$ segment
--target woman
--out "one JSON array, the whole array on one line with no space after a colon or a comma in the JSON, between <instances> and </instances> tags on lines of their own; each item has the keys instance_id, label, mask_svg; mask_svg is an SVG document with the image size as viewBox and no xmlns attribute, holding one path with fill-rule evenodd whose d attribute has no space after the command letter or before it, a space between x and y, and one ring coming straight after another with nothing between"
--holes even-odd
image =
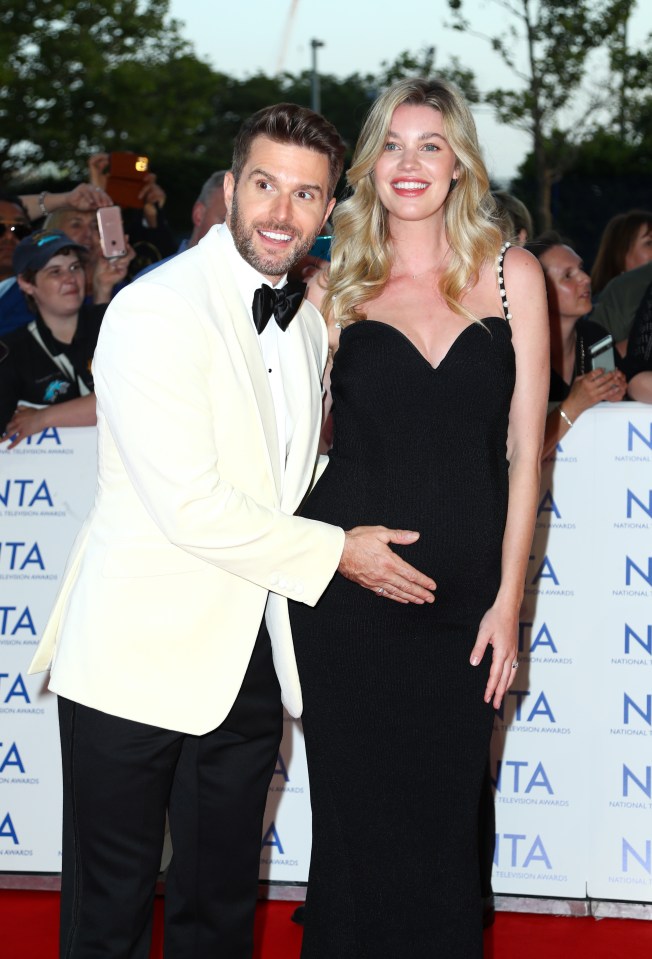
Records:
<instances>
[{"instance_id":1,"label":"woman","mask_svg":"<svg viewBox=\"0 0 652 959\"><path fill-rule=\"evenodd\" d=\"M591 282L594 296L600 294L609 281L616 276L652 261L652 212L643 210L632 210L613 217L607 224L602 234L599 247L591 273Z\"/></svg>"},{"instance_id":2,"label":"woman","mask_svg":"<svg viewBox=\"0 0 652 959\"><path fill-rule=\"evenodd\" d=\"M626 391L625 376L617 369L608 372L602 367L592 368L590 347L608 335L607 331L598 324L584 318L591 308L591 281L578 254L553 232L542 236L526 246L539 260L544 271L548 295L551 351L550 358L551 368L549 402L556 405L547 415L543 453L544 457L551 454L582 413L602 401L621 401ZM611 360L617 361L613 350Z\"/></svg>"},{"instance_id":3,"label":"woman","mask_svg":"<svg viewBox=\"0 0 652 959\"><path fill-rule=\"evenodd\" d=\"M83 256L86 248L59 231L39 231L22 240L16 248L14 258L17 280L35 315L31 323L7 335L0 345L0 438L11 441L8 448L12 448L28 436L51 426L92 425L96 420L91 363L103 317L113 284L113 274L109 265L100 274L97 291L101 305L84 306L85 286ZM41 409L19 405L21 401L40 405Z\"/></svg>"},{"instance_id":4,"label":"woman","mask_svg":"<svg viewBox=\"0 0 652 959\"><path fill-rule=\"evenodd\" d=\"M87 250L84 263L86 283L86 303L106 303L129 282L128 274L131 262L137 256L126 235L128 253L124 256L108 258L103 256L100 243L97 212L89 210L82 210L69 206L60 206L46 218L46 229L63 232ZM112 281L108 299L99 297L104 296L104 286L110 277Z\"/></svg>"},{"instance_id":5,"label":"woman","mask_svg":"<svg viewBox=\"0 0 652 959\"><path fill-rule=\"evenodd\" d=\"M335 211L331 269L326 291L313 281L311 296L321 304L332 337L334 442L328 465L305 506L305 515L350 527L356 523L398 522L422 535L403 555L437 582L437 602L411 608L395 602L393 583L365 592L337 574L314 610L292 608L292 626L305 703L304 726L313 808L313 850L306 914L303 958L474 959L483 953L477 841L478 804L496 707L516 676L517 624L534 522L547 388L547 325L543 277L534 257L511 247L504 258L471 113L457 89L439 80L404 80L386 91L372 108L362 130L348 178L353 195Z\"/></svg>"},{"instance_id":6,"label":"woman","mask_svg":"<svg viewBox=\"0 0 652 959\"><path fill-rule=\"evenodd\" d=\"M532 237L534 231L532 218L525 204L515 196L505 191L493 191L492 196L496 205L499 225L504 239L515 245L522 246Z\"/></svg>"}]
</instances>

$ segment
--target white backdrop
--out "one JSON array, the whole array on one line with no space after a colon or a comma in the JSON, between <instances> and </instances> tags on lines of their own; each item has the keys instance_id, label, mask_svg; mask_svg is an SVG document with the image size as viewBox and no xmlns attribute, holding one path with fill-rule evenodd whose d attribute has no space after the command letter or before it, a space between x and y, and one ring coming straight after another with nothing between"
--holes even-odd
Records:
<instances>
[{"instance_id":1,"label":"white backdrop","mask_svg":"<svg viewBox=\"0 0 652 959\"><path fill-rule=\"evenodd\" d=\"M539 512L521 619L521 669L495 725L491 767L496 789L497 835L493 888L497 893L652 902L652 464L652 409L636 403L585 412L543 472ZM55 594L70 545L93 499L95 484L95 431L90 429L50 430L11 451L0 448L0 859L0 872L57 872L60 867L60 777L55 698L45 691L43 676L27 677L26 670ZM261 849L261 879L287 883L306 883L310 856L310 812L307 773L300 723L286 717L284 740L270 788Z\"/></svg>"}]
</instances>

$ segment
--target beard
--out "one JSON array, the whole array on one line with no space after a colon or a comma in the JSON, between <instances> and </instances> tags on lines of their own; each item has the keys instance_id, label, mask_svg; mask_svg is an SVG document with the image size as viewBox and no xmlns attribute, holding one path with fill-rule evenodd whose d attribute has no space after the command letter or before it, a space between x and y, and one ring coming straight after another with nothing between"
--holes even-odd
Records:
<instances>
[{"instance_id":1,"label":"beard","mask_svg":"<svg viewBox=\"0 0 652 959\"><path fill-rule=\"evenodd\" d=\"M229 227L237 250L244 260L250 264L257 272L265 276L283 276L301 259L308 253L319 233L319 228L307 237L294 225L280 221L270 221L263 223L245 223L241 218L238 206L236 191L233 193ZM283 255L266 254L257 249L254 243L254 235L258 230L262 230L286 234L294 237L294 246Z\"/></svg>"}]
</instances>

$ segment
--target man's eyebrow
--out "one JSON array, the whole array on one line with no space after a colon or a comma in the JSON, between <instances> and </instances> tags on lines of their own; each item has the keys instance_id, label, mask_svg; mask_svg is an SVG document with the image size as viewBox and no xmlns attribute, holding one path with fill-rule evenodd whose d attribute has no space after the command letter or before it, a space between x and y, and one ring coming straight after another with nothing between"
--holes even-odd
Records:
<instances>
[{"instance_id":1,"label":"man's eyebrow","mask_svg":"<svg viewBox=\"0 0 652 959\"><path fill-rule=\"evenodd\" d=\"M256 176L261 176L273 183L277 183L279 178L275 176L262 168L258 167L251 170L248 176L248 180ZM299 184L293 189L298 190L309 191L314 193L323 194L323 189L321 185L317 183L315 184L305 183L307 184Z\"/></svg>"},{"instance_id":2,"label":"man's eyebrow","mask_svg":"<svg viewBox=\"0 0 652 959\"><path fill-rule=\"evenodd\" d=\"M267 179L273 182L277 182L277 177L262 168L258 167L251 170L248 176L249 179L255 176L262 176Z\"/></svg>"}]
</instances>

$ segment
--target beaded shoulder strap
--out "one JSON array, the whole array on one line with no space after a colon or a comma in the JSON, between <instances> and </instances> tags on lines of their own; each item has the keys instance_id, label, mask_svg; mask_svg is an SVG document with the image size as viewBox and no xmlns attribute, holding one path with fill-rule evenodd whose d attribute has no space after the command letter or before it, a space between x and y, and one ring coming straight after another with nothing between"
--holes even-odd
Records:
<instances>
[{"instance_id":1,"label":"beaded shoulder strap","mask_svg":"<svg viewBox=\"0 0 652 959\"><path fill-rule=\"evenodd\" d=\"M497 269L499 286L502 303L506 321L509 322L512 318L507 297L504 281L503 266L504 259L507 249L511 246L511 242L505 242L501 247L499 256Z\"/></svg>"}]
</instances>

